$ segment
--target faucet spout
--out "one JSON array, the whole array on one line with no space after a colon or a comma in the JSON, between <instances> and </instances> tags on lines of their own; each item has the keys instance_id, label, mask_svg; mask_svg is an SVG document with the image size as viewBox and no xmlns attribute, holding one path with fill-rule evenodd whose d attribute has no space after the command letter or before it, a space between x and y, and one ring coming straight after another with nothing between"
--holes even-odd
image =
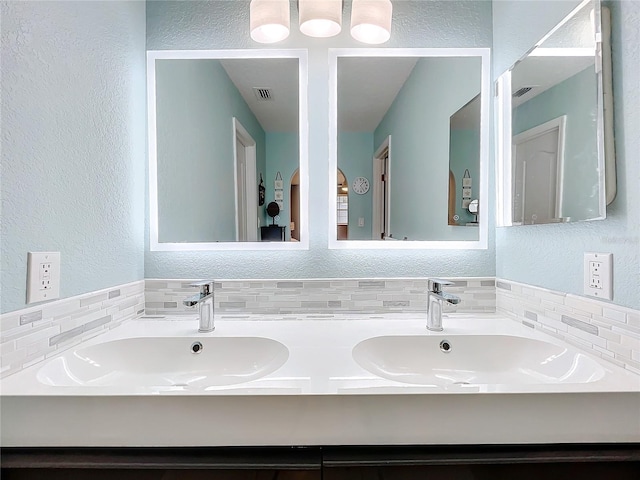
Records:
<instances>
[{"instance_id":1,"label":"faucet spout","mask_svg":"<svg viewBox=\"0 0 640 480\"><path fill-rule=\"evenodd\" d=\"M199 293L184 299L182 304L188 307L199 306L199 325L198 332L203 333L207 333L211 332L215 329L214 322L214 281L203 281L201 282L192 283L191 286L198 287L200 289Z\"/></svg>"},{"instance_id":2,"label":"faucet spout","mask_svg":"<svg viewBox=\"0 0 640 480\"><path fill-rule=\"evenodd\" d=\"M458 304L462 300L457 296L452 294L446 293L442 291L442 286L453 285L453 283L445 280L435 279L429 279L428 282L427 315L427 329L431 331L442 331L442 312L444 303L453 304Z\"/></svg>"}]
</instances>

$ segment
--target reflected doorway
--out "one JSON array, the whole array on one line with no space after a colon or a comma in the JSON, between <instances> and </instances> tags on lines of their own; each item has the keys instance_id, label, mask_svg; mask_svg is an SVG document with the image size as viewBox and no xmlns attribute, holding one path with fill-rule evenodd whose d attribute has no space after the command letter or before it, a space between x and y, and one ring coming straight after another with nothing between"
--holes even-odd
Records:
<instances>
[{"instance_id":1,"label":"reflected doorway","mask_svg":"<svg viewBox=\"0 0 640 480\"><path fill-rule=\"evenodd\" d=\"M377 240L391 238L390 229L390 182L391 136L388 136L377 149L373 158L373 218L372 239Z\"/></svg>"},{"instance_id":2,"label":"reflected doorway","mask_svg":"<svg viewBox=\"0 0 640 480\"><path fill-rule=\"evenodd\" d=\"M522 224L551 223L562 220L562 190L566 116L562 116L514 136L512 144L513 174L513 180L514 190L512 194L514 202L513 215L513 224Z\"/></svg>"},{"instance_id":3,"label":"reflected doorway","mask_svg":"<svg viewBox=\"0 0 640 480\"><path fill-rule=\"evenodd\" d=\"M348 224L349 220L348 209L349 205L348 198L348 182L346 177L340 169L337 169L337 238L339 240L348 240Z\"/></svg>"},{"instance_id":4,"label":"reflected doorway","mask_svg":"<svg viewBox=\"0 0 640 480\"><path fill-rule=\"evenodd\" d=\"M258 240L258 228L257 199L258 195L256 169L256 142L237 119L233 117L234 155L236 230L236 240L243 242L247 241L254 242Z\"/></svg>"},{"instance_id":5,"label":"reflected doorway","mask_svg":"<svg viewBox=\"0 0 640 480\"><path fill-rule=\"evenodd\" d=\"M300 180L299 169L296 169L291 178L290 189L290 202L291 206L290 229L290 235L291 241L300 241Z\"/></svg>"}]
</instances>

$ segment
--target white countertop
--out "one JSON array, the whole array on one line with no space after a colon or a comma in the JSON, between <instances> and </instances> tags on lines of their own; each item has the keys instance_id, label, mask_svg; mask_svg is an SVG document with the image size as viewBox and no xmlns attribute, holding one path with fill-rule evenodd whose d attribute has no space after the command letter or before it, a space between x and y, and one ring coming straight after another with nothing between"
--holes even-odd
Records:
<instances>
[{"instance_id":1,"label":"white countertop","mask_svg":"<svg viewBox=\"0 0 640 480\"><path fill-rule=\"evenodd\" d=\"M130 337L185 337L189 340L208 337L264 337L279 341L289 349L288 361L273 373L244 384L195 389L184 387L55 387L44 385L35 378L41 363L2 380L2 444L28 446L63 445L125 446L130 445L295 445L477 443L515 443L640 441L640 376L593 357L607 372L601 380L585 383L426 386L406 384L378 377L360 367L352 358L352 348L362 340L383 335L435 335L454 340L456 335L510 335L536 339L567 346L560 341L495 314L455 314L443 319L444 332L427 332L424 319L409 315L393 315L378 319L347 316L341 319L290 320L216 319L216 330L208 334L197 334L197 319L181 317L145 318L134 320L81 344L85 346Z\"/></svg>"},{"instance_id":2,"label":"white countertop","mask_svg":"<svg viewBox=\"0 0 640 480\"><path fill-rule=\"evenodd\" d=\"M586 383L546 383L536 384L414 385L381 378L363 369L352 358L352 348L364 339L386 335L411 335L434 336L452 339L459 335L506 335L537 339L574 349L561 341L495 314L454 314L444 319L445 328L444 332L431 332L425 329L425 321L414 316L397 314L374 320L363 321L354 316L350 317L299 321L293 320L254 320L252 316L244 320L216 319L216 331L205 334L197 333L197 317L151 317L134 320L82 344L83 347L125 338L144 337L184 337L186 350L192 341L209 337L262 337L279 341L289 349L289 357L283 366L267 376L242 384L209 387L201 389L178 386L165 387L83 386L49 386L39 382L35 375L44 363L36 364L23 371L2 380L2 395L224 395L337 395L379 394L504 393L602 392L640 392L640 376L593 357L607 372L602 379Z\"/></svg>"}]
</instances>

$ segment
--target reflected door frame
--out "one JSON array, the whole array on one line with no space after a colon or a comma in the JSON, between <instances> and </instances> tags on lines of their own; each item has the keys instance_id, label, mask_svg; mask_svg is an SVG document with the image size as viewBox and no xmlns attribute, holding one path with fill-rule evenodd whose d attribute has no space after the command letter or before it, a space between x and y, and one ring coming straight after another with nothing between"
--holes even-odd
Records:
<instances>
[{"instance_id":1,"label":"reflected door frame","mask_svg":"<svg viewBox=\"0 0 640 480\"><path fill-rule=\"evenodd\" d=\"M390 235L390 184L391 176L390 172L391 158L391 137L390 135L385 138L381 144L376 150L373 159L372 225L372 240L383 240Z\"/></svg>"},{"instance_id":2,"label":"reflected door frame","mask_svg":"<svg viewBox=\"0 0 640 480\"><path fill-rule=\"evenodd\" d=\"M234 116L233 123L234 180L236 221L236 240L241 241L247 241L254 242L258 241L258 199L256 165L256 142L238 120ZM243 152L239 152L238 145L243 148ZM238 156L244 154L244 161Z\"/></svg>"},{"instance_id":3,"label":"reflected door frame","mask_svg":"<svg viewBox=\"0 0 640 480\"><path fill-rule=\"evenodd\" d=\"M548 179L550 184L549 189L554 195L550 202L552 219L547 219L544 223L561 219L563 214L562 210L564 175L564 157L565 143L566 115L562 115L514 136L512 142L512 159L513 163L512 170L512 197L514 202L513 209L513 225L536 223L526 218L526 201L527 195L536 195L540 192L536 189L532 192L527 190L527 160L518 155L518 146L541 138L557 132L557 145L554 160Z\"/></svg>"},{"instance_id":4,"label":"reflected door frame","mask_svg":"<svg viewBox=\"0 0 640 480\"><path fill-rule=\"evenodd\" d=\"M337 222L337 240L349 240L349 234L349 181L342 169L338 168L338 180L343 179L345 180L341 183L337 184L338 189L336 193L337 195L336 203L337 207L336 216ZM344 210L340 207L345 205L343 204L346 203L346 213L347 215L345 221L341 223L341 219L338 210ZM340 199L341 196L346 198L346 202L341 202ZM346 188L346 191L341 189Z\"/></svg>"},{"instance_id":5,"label":"reflected door frame","mask_svg":"<svg viewBox=\"0 0 640 480\"><path fill-rule=\"evenodd\" d=\"M290 235L290 239L292 240L300 241L300 213L299 172L299 168L296 168L290 179L290 229L289 227Z\"/></svg>"}]
</instances>

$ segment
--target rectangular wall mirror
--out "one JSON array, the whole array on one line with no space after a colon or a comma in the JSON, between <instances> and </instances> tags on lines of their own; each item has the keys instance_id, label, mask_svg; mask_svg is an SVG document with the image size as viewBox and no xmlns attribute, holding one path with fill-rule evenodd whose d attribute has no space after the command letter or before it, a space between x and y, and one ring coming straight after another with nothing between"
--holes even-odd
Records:
<instances>
[{"instance_id":1,"label":"rectangular wall mirror","mask_svg":"<svg viewBox=\"0 0 640 480\"><path fill-rule=\"evenodd\" d=\"M330 50L330 117L329 248L458 248L481 249L487 246L488 205L487 190L489 123L489 49L334 49Z\"/></svg>"},{"instance_id":2,"label":"rectangular wall mirror","mask_svg":"<svg viewBox=\"0 0 640 480\"><path fill-rule=\"evenodd\" d=\"M498 225L507 226L573 222L602 219L606 216L605 183L605 142L603 108L603 73L600 43L595 40L600 37L600 10L598 1L588 0L583 2L498 80L498 170L499 174Z\"/></svg>"},{"instance_id":3,"label":"rectangular wall mirror","mask_svg":"<svg viewBox=\"0 0 640 480\"><path fill-rule=\"evenodd\" d=\"M309 242L308 224L307 95L307 65L306 50L223 50L219 51L151 51L147 52L149 148L150 250L218 250L307 249Z\"/></svg>"}]
</instances>

